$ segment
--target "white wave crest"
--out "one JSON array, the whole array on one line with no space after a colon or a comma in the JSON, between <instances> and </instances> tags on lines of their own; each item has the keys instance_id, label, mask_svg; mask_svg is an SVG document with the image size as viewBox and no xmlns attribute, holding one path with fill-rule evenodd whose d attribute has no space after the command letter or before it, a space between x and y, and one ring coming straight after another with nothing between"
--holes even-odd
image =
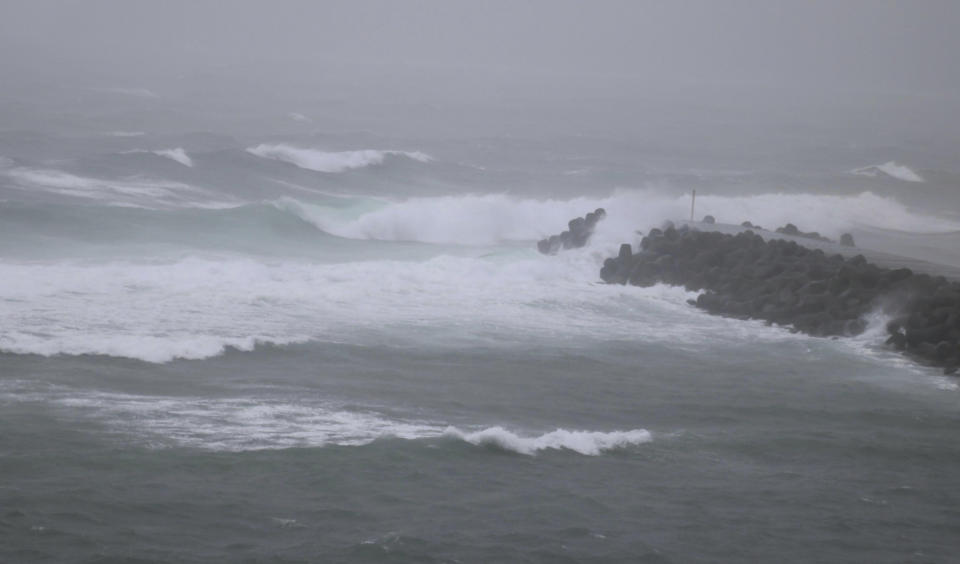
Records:
<instances>
[{"instance_id":1,"label":"white wave crest","mask_svg":"<svg viewBox=\"0 0 960 564\"><path fill-rule=\"evenodd\" d=\"M890 161L883 164L870 166L856 169L851 171L853 174L872 177L876 177L882 174L902 181L920 183L925 182L924 178L908 167L894 161Z\"/></svg>"},{"instance_id":2,"label":"white wave crest","mask_svg":"<svg viewBox=\"0 0 960 564\"><path fill-rule=\"evenodd\" d=\"M411 152L395 150L366 150L331 152L300 148L283 144L261 144L254 147L247 148L247 152L260 157L283 161L305 169L327 173L337 173L369 166L382 164L388 156L393 155L406 157L421 162L428 162L433 158L419 151Z\"/></svg>"},{"instance_id":3,"label":"white wave crest","mask_svg":"<svg viewBox=\"0 0 960 564\"><path fill-rule=\"evenodd\" d=\"M17 354L34 354L44 356L71 355L99 355L132 358L152 363L165 363L176 359L193 360L209 358L221 355L229 348L249 352L259 345L286 345L308 341L306 336L281 336L265 334L241 335L208 335L185 332L178 334L123 334L91 330L80 333L41 334L25 331L11 331L0 336L0 350Z\"/></svg>"},{"instance_id":4,"label":"white wave crest","mask_svg":"<svg viewBox=\"0 0 960 564\"><path fill-rule=\"evenodd\" d=\"M653 439L649 431L642 429L606 432L574 431L559 429L539 436L529 437L522 437L501 427L497 426L474 432L465 432L453 427L448 428L444 434L448 436L455 437L475 445L488 445L527 455L533 455L542 450L551 449L560 450L564 449L590 456L596 456L604 452L649 442Z\"/></svg>"},{"instance_id":5,"label":"white wave crest","mask_svg":"<svg viewBox=\"0 0 960 564\"><path fill-rule=\"evenodd\" d=\"M99 200L109 204L145 207L226 207L238 204L229 198L216 197L207 190L183 183L137 176L113 180L84 177L53 169L39 169L23 167L15 167L0 172L15 182L16 187L26 190L41 190L72 197Z\"/></svg>"},{"instance_id":6,"label":"white wave crest","mask_svg":"<svg viewBox=\"0 0 960 564\"><path fill-rule=\"evenodd\" d=\"M124 154L141 154L148 153L170 159L183 165L189 167L193 167L193 162L192 160L183 148L178 148L154 150L135 149L121 152Z\"/></svg>"},{"instance_id":7,"label":"white wave crest","mask_svg":"<svg viewBox=\"0 0 960 564\"><path fill-rule=\"evenodd\" d=\"M165 157L173 160L187 167L193 167L193 161L183 148L176 148L151 151L156 155Z\"/></svg>"},{"instance_id":8,"label":"white wave crest","mask_svg":"<svg viewBox=\"0 0 960 564\"><path fill-rule=\"evenodd\" d=\"M624 190L603 198L579 198L568 200L544 200L522 199L504 195L472 195L417 198L396 202L380 201L363 209L357 208L344 209L311 205L288 199L274 203L329 233L346 238L472 245L483 245L512 240L534 240L564 231L569 220L601 206L607 210L607 218L599 223L591 247L601 249L634 239L635 231L658 226L664 221L685 218L689 213L689 197L660 194L650 190ZM845 232L868 226L920 233L950 232L960 229L959 223L912 212L896 200L866 192L849 196L779 193L749 196L719 196L704 194L697 197L698 215L712 214L719 222L738 224L747 220L771 229L791 222L806 231L816 231L835 239Z\"/></svg>"},{"instance_id":9,"label":"white wave crest","mask_svg":"<svg viewBox=\"0 0 960 564\"><path fill-rule=\"evenodd\" d=\"M377 411L309 397L291 398L253 397L206 397L132 394L79 389L74 387L40 384L36 381L0 380L0 407L6 402L44 402L82 417L100 420L118 433L132 435L153 446L184 446L220 451L241 451L303 447L344 446L363 446L380 439L391 438L414 441L451 437L477 445L487 445L531 456L544 449L567 450L589 456L651 442L651 433L643 429L603 432L557 430L540 436L524 437L496 426L473 432L466 432L439 422L384 414Z\"/></svg>"}]
</instances>

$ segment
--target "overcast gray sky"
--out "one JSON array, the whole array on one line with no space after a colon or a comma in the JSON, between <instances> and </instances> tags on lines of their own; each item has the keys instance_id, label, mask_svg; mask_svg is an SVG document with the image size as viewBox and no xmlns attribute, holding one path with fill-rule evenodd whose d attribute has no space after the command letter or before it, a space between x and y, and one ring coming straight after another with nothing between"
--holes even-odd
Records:
<instances>
[{"instance_id":1,"label":"overcast gray sky","mask_svg":"<svg viewBox=\"0 0 960 564\"><path fill-rule=\"evenodd\" d=\"M478 73L541 73L574 76L616 76L652 81L756 82L761 83L895 89L944 92L960 86L956 57L960 50L960 1L721 1L693 2L512 0L508 1L270 1L4 0L0 5L0 61L23 68L36 63L40 74L63 65L107 72L168 72L231 68L259 69L297 73L334 65L387 64L461 69Z\"/></svg>"}]
</instances>

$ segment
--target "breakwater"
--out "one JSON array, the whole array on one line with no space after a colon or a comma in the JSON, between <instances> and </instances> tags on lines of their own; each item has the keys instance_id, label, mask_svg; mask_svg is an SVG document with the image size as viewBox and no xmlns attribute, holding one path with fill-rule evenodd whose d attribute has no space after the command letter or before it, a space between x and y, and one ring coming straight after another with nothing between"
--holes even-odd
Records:
<instances>
[{"instance_id":1,"label":"breakwater","mask_svg":"<svg viewBox=\"0 0 960 564\"><path fill-rule=\"evenodd\" d=\"M702 291L694 304L710 313L764 320L812 335L825 337L858 335L866 329L865 316L880 309L889 316L886 344L923 363L940 367L947 373L955 373L960 362L960 283L906 268L884 268L869 262L861 255L846 258L782 239L766 240L749 229L734 235L670 225L663 229L652 229L642 240L636 253L629 244L622 244L618 256L606 259L599 275L605 282L646 286L661 283L683 286L690 291Z\"/></svg>"},{"instance_id":2,"label":"breakwater","mask_svg":"<svg viewBox=\"0 0 960 564\"><path fill-rule=\"evenodd\" d=\"M572 218L568 223L568 229L559 234L540 240L537 245L539 251L544 254L554 255L561 250L580 248L586 245L592 235L597 222L605 218L607 212L602 208L598 208L594 211L588 213L583 217Z\"/></svg>"}]
</instances>

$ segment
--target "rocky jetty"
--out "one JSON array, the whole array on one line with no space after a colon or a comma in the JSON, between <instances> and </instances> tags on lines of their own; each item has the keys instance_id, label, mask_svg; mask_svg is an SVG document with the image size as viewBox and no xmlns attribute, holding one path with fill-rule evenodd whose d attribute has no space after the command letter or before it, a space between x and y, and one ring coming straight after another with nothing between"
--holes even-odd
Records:
<instances>
[{"instance_id":1,"label":"rocky jetty","mask_svg":"<svg viewBox=\"0 0 960 564\"><path fill-rule=\"evenodd\" d=\"M588 213L583 217L574 218L568 222L568 230L556 235L540 240L537 245L538 249L541 253L553 255L562 250L582 247L586 245L594 230L596 224L606 216L606 211L602 208L597 208L595 211Z\"/></svg>"},{"instance_id":2,"label":"rocky jetty","mask_svg":"<svg viewBox=\"0 0 960 564\"><path fill-rule=\"evenodd\" d=\"M824 236L817 232L806 232L800 231L798 227L791 223L787 223L786 225L775 230L776 233L814 240L820 242L833 243L834 241ZM853 236L849 233L842 233L840 240L840 244L844 246L855 247ZM743 226L750 227L749 222L744 222Z\"/></svg>"},{"instance_id":3,"label":"rocky jetty","mask_svg":"<svg viewBox=\"0 0 960 564\"><path fill-rule=\"evenodd\" d=\"M960 362L960 282L951 282L942 277L915 273L908 268L892 269L882 268L870 263L861 255L845 258L838 254L831 255L782 239L766 240L749 229L734 235L669 226L663 229L653 229L642 239L639 250L635 254L630 244L622 244L618 256L605 261L599 276L606 282L647 286L659 283L683 286L691 291L704 291L693 303L711 313L746 318L761 319L816 336L857 335L865 330L864 318L873 311L882 310L890 316L887 344L924 363L944 368L945 373L955 373Z\"/></svg>"},{"instance_id":4,"label":"rocky jetty","mask_svg":"<svg viewBox=\"0 0 960 564\"><path fill-rule=\"evenodd\" d=\"M776 233L779 233L792 236L806 238L823 242L834 242L828 238L821 235L817 232L801 232L798 227L791 223L788 223L784 226L776 229Z\"/></svg>"}]
</instances>

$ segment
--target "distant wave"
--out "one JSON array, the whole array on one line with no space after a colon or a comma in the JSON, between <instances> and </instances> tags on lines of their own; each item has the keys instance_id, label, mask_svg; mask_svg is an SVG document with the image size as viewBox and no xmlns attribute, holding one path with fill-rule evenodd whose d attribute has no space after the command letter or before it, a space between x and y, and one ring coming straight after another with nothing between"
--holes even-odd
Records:
<instances>
[{"instance_id":1,"label":"distant wave","mask_svg":"<svg viewBox=\"0 0 960 564\"><path fill-rule=\"evenodd\" d=\"M173 160L188 167L193 167L193 161L183 148L174 148L172 149L165 149L152 151L153 153Z\"/></svg>"},{"instance_id":2,"label":"distant wave","mask_svg":"<svg viewBox=\"0 0 960 564\"><path fill-rule=\"evenodd\" d=\"M130 137L137 137L144 136L146 132L138 131L111 131L106 134L113 137L119 137L123 138Z\"/></svg>"},{"instance_id":3,"label":"distant wave","mask_svg":"<svg viewBox=\"0 0 960 564\"><path fill-rule=\"evenodd\" d=\"M167 158L188 167L193 167L193 161L183 148L178 147L178 148L154 150L145 150L139 149L127 151L123 153L148 153Z\"/></svg>"},{"instance_id":4,"label":"distant wave","mask_svg":"<svg viewBox=\"0 0 960 564\"><path fill-rule=\"evenodd\" d=\"M856 169L850 172L857 175L875 177L882 175L888 176L902 181L920 183L925 182L924 178L907 166L899 164L894 161L890 161L880 165L875 165Z\"/></svg>"},{"instance_id":5,"label":"distant wave","mask_svg":"<svg viewBox=\"0 0 960 564\"><path fill-rule=\"evenodd\" d=\"M446 430L445 435L463 440L475 445L492 446L505 450L527 455L533 455L540 451L548 449L573 451L583 455L596 456L604 452L649 442L653 439L649 431L642 429L606 432L574 431L559 429L539 436L524 437L497 426L474 432L467 432L451 427Z\"/></svg>"},{"instance_id":6,"label":"distant wave","mask_svg":"<svg viewBox=\"0 0 960 564\"><path fill-rule=\"evenodd\" d=\"M247 152L260 157L283 161L305 169L328 173L337 173L384 163L388 156L399 156L409 158L421 162L429 162L433 158L423 152L412 152L393 150L367 150L332 152L326 152L313 149L305 149L283 144L262 144L248 148Z\"/></svg>"},{"instance_id":7,"label":"distant wave","mask_svg":"<svg viewBox=\"0 0 960 564\"><path fill-rule=\"evenodd\" d=\"M104 179L80 176L54 169L43 169L24 167L15 167L4 169L0 168L0 174L12 179L16 187L27 190L41 190L66 196L100 201L111 204L144 207L227 207L236 204L228 198L223 201L206 190L183 183L137 176L120 179Z\"/></svg>"}]
</instances>

